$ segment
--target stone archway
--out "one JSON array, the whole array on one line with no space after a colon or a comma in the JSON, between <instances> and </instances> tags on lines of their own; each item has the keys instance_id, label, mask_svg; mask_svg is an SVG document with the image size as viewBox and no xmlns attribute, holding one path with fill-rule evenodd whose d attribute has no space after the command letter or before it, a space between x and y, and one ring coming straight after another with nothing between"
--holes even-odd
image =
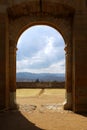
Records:
<instances>
[{"instance_id":1,"label":"stone archway","mask_svg":"<svg viewBox=\"0 0 87 130\"><path fill-rule=\"evenodd\" d=\"M72 92L72 87L71 84L72 86L71 77L72 73L71 72L71 68L72 64L71 66L72 61L71 56L72 55L71 46L70 44L65 44L66 58L66 100L64 108L67 109L71 109L72 101L72 94L71 96ZM10 97L11 101L10 99L11 107L12 107L17 104L15 104L16 102L16 93L15 95L16 87L16 46L10 46L10 50L11 48L10 53L10 59L11 57L10 62L10 71L11 69L10 74L11 78L10 76L11 81L14 81L9 83L13 86L11 87L10 88L11 91L10 92Z\"/></svg>"},{"instance_id":2,"label":"stone archway","mask_svg":"<svg viewBox=\"0 0 87 130\"><path fill-rule=\"evenodd\" d=\"M66 51L67 66L66 73L66 85L67 95L69 96L66 96L67 102L66 108L71 109L75 112L87 112L87 101L86 103L87 97L87 61L86 63L87 52L87 4L86 0L33 0L22 0L1 0L0 5L0 65L1 63L0 72L0 109L5 109L3 108L9 109L9 107L15 106L15 90L16 86L15 79L15 70L16 46L17 40L21 33L27 28L35 24L46 24L50 25L58 30L62 35L65 41L66 45L65 49ZM71 102L70 98L71 100L72 98L72 104ZM9 102L10 100L10 104L9 106ZM73 105L68 105L71 104Z\"/></svg>"},{"instance_id":3,"label":"stone archway","mask_svg":"<svg viewBox=\"0 0 87 130\"><path fill-rule=\"evenodd\" d=\"M41 24L45 25L49 25L57 29L62 35L65 41L66 60L66 99L64 107L66 109L72 109L72 26L73 14L74 12L71 7L69 11L69 7L61 4L58 4L59 10L58 14L56 13L51 12L50 13L48 9L47 12L42 11L42 7L41 4L43 3L40 3L40 11L39 13L38 10L34 12L29 12L29 10L27 10L27 12L25 7L28 5L26 4L25 4L26 6L20 5L16 6L18 7L13 7L8 9L9 21L9 57L9 70L10 88L10 107L12 108L16 107L16 47L17 41L22 32L28 28L29 27L33 25L37 25ZM20 7L21 11L20 13L19 9ZM64 12L64 11L66 7L66 12Z\"/></svg>"}]
</instances>

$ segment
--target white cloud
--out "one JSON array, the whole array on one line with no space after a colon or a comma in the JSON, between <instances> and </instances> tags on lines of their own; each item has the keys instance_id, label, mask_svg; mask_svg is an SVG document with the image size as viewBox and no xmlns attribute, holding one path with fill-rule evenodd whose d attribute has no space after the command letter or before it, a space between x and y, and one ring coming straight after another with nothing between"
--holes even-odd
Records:
<instances>
[{"instance_id":1,"label":"white cloud","mask_svg":"<svg viewBox=\"0 0 87 130\"><path fill-rule=\"evenodd\" d=\"M46 43L47 43L43 51L44 51L44 54L49 55L51 54L54 48L53 44L55 39L53 38L55 37L46 37Z\"/></svg>"},{"instance_id":2,"label":"white cloud","mask_svg":"<svg viewBox=\"0 0 87 130\"><path fill-rule=\"evenodd\" d=\"M27 67L28 65L28 61L24 60L25 61L17 61L17 66L18 64L17 71L18 72L26 72L39 73L44 73L42 72L47 73L65 73L65 60L63 60L54 64L53 64L46 68L34 69Z\"/></svg>"},{"instance_id":3,"label":"white cloud","mask_svg":"<svg viewBox=\"0 0 87 130\"><path fill-rule=\"evenodd\" d=\"M36 32L33 29L33 32L31 33L30 33L28 29L28 33L26 37L23 37L23 41L20 37L18 45L19 49L17 53L17 72L34 72L38 73L42 72L57 73L63 73L65 72L64 53L64 41L58 32L53 31L55 32L53 34L49 33L54 29L51 30L47 28L48 29L47 33L46 30L43 33L42 28L43 29L42 27L41 30L39 26L39 31L38 29L37 31L35 27ZM40 35L40 31L41 33L42 31L43 35ZM29 35L31 36L29 38L28 35ZM24 43L27 42L27 44ZM34 32L34 34L32 33ZM31 35L29 34L33 34ZM35 35L35 39L34 37ZM29 41L29 45L28 43ZM52 35L49 35L50 34Z\"/></svg>"}]
</instances>

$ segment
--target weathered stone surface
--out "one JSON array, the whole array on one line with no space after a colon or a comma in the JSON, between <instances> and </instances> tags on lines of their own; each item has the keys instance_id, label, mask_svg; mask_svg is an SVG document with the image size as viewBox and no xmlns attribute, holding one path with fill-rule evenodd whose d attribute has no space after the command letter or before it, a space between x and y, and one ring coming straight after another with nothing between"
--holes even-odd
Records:
<instances>
[{"instance_id":1,"label":"weathered stone surface","mask_svg":"<svg viewBox=\"0 0 87 130\"><path fill-rule=\"evenodd\" d=\"M8 108L9 106L14 107L15 105L15 97L14 93L16 92L16 49L17 41L19 37L22 33L24 31L29 27L35 25L42 25L42 24L51 26L58 30L62 35L65 41L66 61L66 105L65 103L66 109L71 109L76 112L85 111L87 112L86 105L87 107L86 99L87 101L87 90L86 92L87 86L87 63L86 59L87 55L87 1L83 0L30 0L18 0L10 0L4 1L6 0L0 0L0 109L4 108Z\"/></svg>"}]
</instances>

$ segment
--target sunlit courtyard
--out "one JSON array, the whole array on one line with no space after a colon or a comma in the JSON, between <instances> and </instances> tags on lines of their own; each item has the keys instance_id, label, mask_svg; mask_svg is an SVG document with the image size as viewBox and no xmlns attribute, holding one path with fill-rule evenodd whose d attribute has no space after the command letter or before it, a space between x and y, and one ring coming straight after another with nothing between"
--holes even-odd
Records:
<instances>
[{"instance_id":1,"label":"sunlit courtyard","mask_svg":"<svg viewBox=\"0 0 87 130\"><path fill-rule=\"evenodd\" d=\"M16 95L17 99L17 104L19 104L19 108L23 110L26 110L26 106L28 110L26 111L28 111L31 106L36 106L36 110L41 110L42 108L42 106L45 106L43 107L48 106L50 110L50 107L52 111L53 110L55 109L55 111L59 110L59 106L61 106L62 108L63 104L63 103L65 99L65 89L17 89ZM34 110L30 111L31 112ZM45 108L44 110L46 110Z\"/></svg>"},{"instance_id":2,"label":"sunlit courtyard","mask_svg":"<svg viewBox=\"0 0 87 130\"><path fill-rule=\"evenodd\" d=\"M86 130L87 128L87 120L86 115L82 115L73 113L72 111L66 110L63 109L63 104L65 100L65 89L17 89L16 92L17 103L19 104L19 110L24 117L29 121L35 124L35 126L40 128L42 130L76 130ZM34 128L33 130L35 130Z\"/></svg>"}]
</instances>

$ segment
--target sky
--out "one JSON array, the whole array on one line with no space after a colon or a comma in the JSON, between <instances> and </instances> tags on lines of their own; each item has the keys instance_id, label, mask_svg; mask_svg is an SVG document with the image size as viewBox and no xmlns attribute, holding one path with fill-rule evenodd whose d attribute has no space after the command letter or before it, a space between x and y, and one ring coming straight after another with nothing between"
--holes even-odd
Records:
<instances>
[{"instance_id":1,"label":"sky","mask_svg":"<svg viewBox=\"0 0 87 130\"><path fill-rule=\"evenodd\" d=\"M29 28L25 31L22 34L19 38L18 41L17 46L18 50L17 51L17 55L16 60L17 58L16 65L16 72L24 72L41 73L65 73L65 54L64 47L65 45L64 40L60 33L55 29L49 26L43 25L36 25L38 26L33 26Z\"/></svg>"}]
</instances>

